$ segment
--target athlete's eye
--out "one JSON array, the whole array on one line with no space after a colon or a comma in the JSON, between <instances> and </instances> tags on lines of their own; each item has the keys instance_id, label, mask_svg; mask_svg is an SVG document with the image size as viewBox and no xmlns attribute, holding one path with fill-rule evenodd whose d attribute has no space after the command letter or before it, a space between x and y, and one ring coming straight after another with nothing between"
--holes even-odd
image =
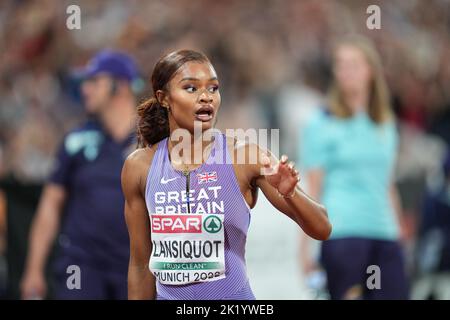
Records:
<instances>
[{"instance_id":1,"label":"athlete's eye","mask_svg":"<svg viewBox=\"0 0 450 320\"><path fill-rule=\"evenodd\" d=\"M193 86L188 86L184 88L187 92L192 93L196 91L197 89Z\"/></svg>"},{"instance_id":2,"label":"athlete's eye","mask_svg":"<svg viewBox=\"0 0 450 320\"><path fill-rule=\"evenodd\" d=\"M211 87L210 86L209 91L212 93L214 93L219 90L219 86L216 85Z\"/></svg>"}]
</instances>

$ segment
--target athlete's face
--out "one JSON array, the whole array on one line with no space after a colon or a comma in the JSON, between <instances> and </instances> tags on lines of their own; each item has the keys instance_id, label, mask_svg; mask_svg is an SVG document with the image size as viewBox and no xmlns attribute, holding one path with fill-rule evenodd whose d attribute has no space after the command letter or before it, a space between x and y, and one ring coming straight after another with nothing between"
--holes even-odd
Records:
<instances>
[{"instance_id":1,"label":"athlete's face","mask_svg":"<svg viewBox=\"0 0 450 320\"><path fill-rule=\"evenodd\" d=\"M82 87L82 93L86 110L90 114L99 114L103 110L108 107L108 104L111 97L111 93L112 81L111 77L105 74L100 74L88 79L83 82Z\"/></svg>"},{"instance_id":2,"label":"athlete's face","mask_svg":"<svg viewBox=\"0 0 450 320\"><path fill-rule=\"evenodd\" d=\"M372 78L371 68L364 54L358 48L348 45L342 45L336 49L334 60L334 75L340 90L345 94L349 94L356 91L365 90L369 90L369 86Z\"/></svg>"},{"instance_id":3,"label":"athlete's face","mask_svg":"<svg viewBox=\"0 0 450 320\"><path fill-rule=\"evenodd\" d=\"M216 72L211 64L206 62L189 62L184 64L170 81L168 85L168 91L163 100L170 107L169 120L174 127L184 128L188 130L192 133L194 130L194 121L201 125L202 131L212 128L216 121L217 114L221 101L221 97L219 91L219 83Z\"/></svg>"}]
</instances>

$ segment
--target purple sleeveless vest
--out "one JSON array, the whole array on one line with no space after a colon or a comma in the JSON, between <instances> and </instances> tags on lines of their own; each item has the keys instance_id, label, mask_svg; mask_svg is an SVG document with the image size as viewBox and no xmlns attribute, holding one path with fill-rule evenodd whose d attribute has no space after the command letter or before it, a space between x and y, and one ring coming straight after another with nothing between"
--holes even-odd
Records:
<instances>
[{"instance_id":1,"label":"purple sleeveless vest","mask_svg":"<svg viewBox=\"0 0 450 320\"><path fill-rule=\"evenodd\" d=\"M157 284L157 299L194 300L240 299L247 300L255 299L250 287L246 271L245 256L246 237L250 221L250 209L242 195L227 148L225 135L216 133L213 147L208 160L196 169L186 174L173 168L168 155L168 137L159 142L147 178L145 199L151 223L153 251L148 266L155 276Z\"/></svg>"}]
</instances>

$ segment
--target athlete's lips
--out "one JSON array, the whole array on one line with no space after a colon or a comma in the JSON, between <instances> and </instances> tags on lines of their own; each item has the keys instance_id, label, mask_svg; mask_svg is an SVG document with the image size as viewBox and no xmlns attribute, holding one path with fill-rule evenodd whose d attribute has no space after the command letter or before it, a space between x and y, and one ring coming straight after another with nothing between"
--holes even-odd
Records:
<instances>
[{"instance_id":1,"label":"athlete's lips","mask_svg":"<svg viewBox=\"0 0 450 320\"><path fill-rule=\"evenodd\" d=\"M214 107L211 105L203 105L195 111L195 118L199 121L203 122L207 122L212 120L214 115Z\"/></svg>"}]
</instances>

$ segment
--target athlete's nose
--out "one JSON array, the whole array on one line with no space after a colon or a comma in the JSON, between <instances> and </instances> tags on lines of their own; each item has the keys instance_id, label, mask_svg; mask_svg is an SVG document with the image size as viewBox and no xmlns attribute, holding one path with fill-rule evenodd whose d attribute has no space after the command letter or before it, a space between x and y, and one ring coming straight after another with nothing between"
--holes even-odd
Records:
<instances>
[{"instance_id":1,"label":"athlete's nose","mask_svg":"<svg viewBox=\"0 0 450 320\"><path fill-rule=\"evenodd\" d=\"M199 100L201 104L209 104L213 102L213 100L212 96L207 89L205 89L200 93Z\"/></svg>"}]
</instances>

